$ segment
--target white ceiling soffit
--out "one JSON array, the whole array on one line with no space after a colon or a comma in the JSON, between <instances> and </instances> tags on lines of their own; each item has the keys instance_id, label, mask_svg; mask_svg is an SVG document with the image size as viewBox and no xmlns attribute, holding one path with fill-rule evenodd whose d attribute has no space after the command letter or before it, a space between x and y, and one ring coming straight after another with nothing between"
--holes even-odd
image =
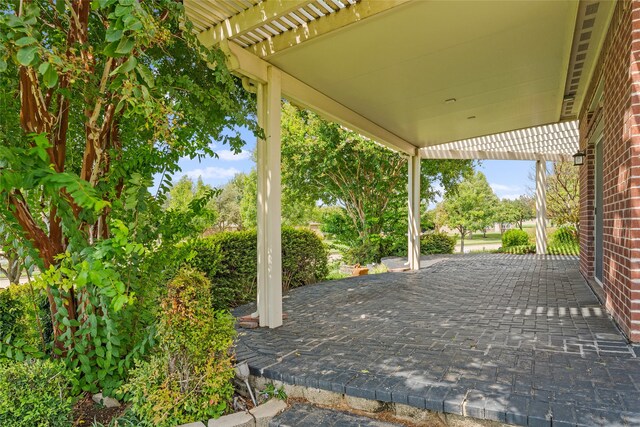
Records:
<instances>
[{"instance_id":1,"label":"white ceiling soffit","mask_svg":"<svg viewBox=\"0 0 640 427\"><path fill-rule=\"evenodd\" d=\"M505 160L548 160L552 161L569 160L578 150L579 133L577 121L572 121L517 130L442 144L437 146L422 148L420 154L422 158L441 159L482 159Z\"/></svg>"},{"instance_id":2,"label":"white ceiling soffit","mask_svg":"<svg viewBox=\"0 0 640 427\"><path fill-rule=\"evenodd\" d=\"M588 0L459 1L277 0L184 0L188 15L201 33L200 38L212 44L225 40L234 42L323 94L401 138L423 147L573 119L580 107L615 2Z\"/></svg>"}]
</instances>

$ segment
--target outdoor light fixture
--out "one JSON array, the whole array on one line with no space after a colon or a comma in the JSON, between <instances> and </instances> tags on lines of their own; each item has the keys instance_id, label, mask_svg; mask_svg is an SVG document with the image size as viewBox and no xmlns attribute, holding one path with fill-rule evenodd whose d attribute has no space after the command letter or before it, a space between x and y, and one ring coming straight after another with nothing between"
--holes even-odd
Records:
<instances>
[{"instance_id":1,"label":"outdoor light fixture","mask_svg":"<svg viewBox=\"0 0 640 427\"><path fill-rule=\"evenodd\" d=\"M573 155L574 165L575 166L580 166L584 164L585 158L585 152L579 150L578 152Z\"/></svg>"}]
</instances>

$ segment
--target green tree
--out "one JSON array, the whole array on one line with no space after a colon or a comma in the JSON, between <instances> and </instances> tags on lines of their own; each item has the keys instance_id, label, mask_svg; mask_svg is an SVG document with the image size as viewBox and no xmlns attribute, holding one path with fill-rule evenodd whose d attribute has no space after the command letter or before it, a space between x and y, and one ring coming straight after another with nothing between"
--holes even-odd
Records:
<instances>
[{"instance_id":1,"label":"green tree","mask_svg":"<svg viewBox=\"0 0 640 427\"><path fill-rule=\"evenodd\" d=\"M519 198L514 200L506 199L501 200L497 206L496 213L496 221L500 222L501 235L504 231L503 224L514 224L522 230L523 228L523 222L531 219L535 217L535 211L533 198L522 194Z\"/></svg>"},{"instance_id":2,"label":"green tree","mask_svg":"<svg viewBox=\"0 0 640 427\"><path fill-rule=\"evenodd\" d=\"M242 228L243 222L241 211L241 204L244 194L245 181L247 180L247 175L243 173L238 173L229 182L222 187L214 202L218 213L217 222L217 230L222 231L229 230L232 224Z\"/></svg>"},{"instance_id":3,"label":"green tree","mask_svg":"<svg viewBox=\"0 0 640 427\"><path fill-rule=\"evenodd\" d=\"M0 219L17 235L43 271L39 281L47 290L54 328L55 354L66 358L69 367L80 368L80 385L88 391L103 387L107 393L117 386L133 355L145 345L140 340L153 316L143 320L144 307L152 306L154 282L168 267L173 243L190 231L187 212L163 212L161 208L170 185L170 176L179 170L178 159L212 155L210 140L226 142L237 152L243 143L235 129L244 125L256 131L253 103L225 67L223 52L206 48L197 41L185 16L182 3L171 0L98 0L92 1L0 0L0 98L3 108L0 127ZM155 174L162 174L157 199L148 192ZM33 349L15 348L5 353L20 358ZM199 211L208 198L195 198L189 208Z\"/></svg>"},{"instance_id":4,"label":"green tree","mask_svg":"<svg viewBox=\"0 0 640 427\"><path fill-rule=\"evenodd\" d=\"M283 181L282 208L282 221L283 225L292 226L305 226L312 222L319 222L321 217L320 209L312 202L307 199L299 199L293 196L293 192L287 190L287 184ZM240 204L240 214L244 228L254 228L257 224L257 173L255 167L246 177L244 184L243 192Z\"/></svg>"},{"instance_id":5,"label":"green tree","mask_svg":"<svg viewBox=\"0 0 640 427\"><path fill-rule=\"evenodd\" d=\"M468 177L458 185L454 191L446 193L442 205L442 211L444 215L444 221L450 227L457 230L460 235L461 243L461 252L464 253L464 239L472 231L485 229L487 225L493 223L495 216L495 206L497 205L498 199L489 185L483 173L477 172Z\"/></svg>"},{"instance_id":6,"label":"green tree","mask_svg":"<svg viewBox=\"0 0 640 427\"><path fill-rule=\"evenodd\" d=\"M572 225L576 230L579 235L579 220L580 216L579 201L579 168L574 167L572 162L566 161L554 162L552 172L547 179L547 190L546 194L547 208L547 215L553 225L557 226L568 225Z\"/></svg>"},{"instance_id":7,"label":"green tree","mask_svg":"<svg viewBox=\"0 0 640 427\"><path fill-rule=\"evenodd\" d=\"M189 223L194 232L200 233L211 227L215 226L217 222L218 214L214 197L220 192L204 183L200 177L195 184L189 176L185 175L169 190L165 205L166 209L173 212L178 212L182 214L190 213ZM192 203L199 199L206 199L207 201L199 211L197 215L191 212Z\"/></svg>"},{"instance_id":8,"label":"green tree","mask_svg":"<svg viewBox=\"0 0 640 427\"><path fill-rule=\"evenodd\" d=\"M337 239L353 248L361 247L359 262L377 261L390 251L406 250L407 184L407 158L337 124L328 122L311 112L299 110L286 102L283 107L282 132L282 144L283 180L286 192L293 198L315 204L319 201L326 205L342 207L344 216L343 231L336 234ZM421 166L421 197L424 202L430 200L438 193L432 184L439 182L446 189L455 185L464 174L470 172L473 162L454 160L423 160Z\"/></svg>"}]
</instances>

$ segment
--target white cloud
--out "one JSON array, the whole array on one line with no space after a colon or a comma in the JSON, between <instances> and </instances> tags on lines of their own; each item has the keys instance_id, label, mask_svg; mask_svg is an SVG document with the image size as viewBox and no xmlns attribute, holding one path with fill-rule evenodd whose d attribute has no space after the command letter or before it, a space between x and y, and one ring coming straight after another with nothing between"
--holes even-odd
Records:
<instances>
[{"instance_id":1,"label":"white cloud","mask_svg":"<svg viewBox=\"0 0 640 427\"><path fill-rule=\"evenodd\" d=\"M519 186L507 185L495 183L491 183L490 185L492 189L496 192L510 192L521 191L521 187Z\"/></svg>"},{"instance_id":2,"label":"white cloud","mask_svg":"<svg viewBox=\"0 0 640 427\"><path fill-rule=\"evenodd\" d=\"M230 150L221 150L217 152L219 159L227 161L236 161L249 159L251 156L251 152L244 150L237 154L236 154Z\"/></svg>"},{"instance_id":3,"label":"white cloud","mask_svg":"<svg viewBox=\"0 0 640 427\"><path fill-rule=\"evenodd\" d=\"M514 200L518 199L522 194L503 194L502 196L501 194L501 199L505 199Z\"/></svg>"},{"instance_id":4,"label":"white cloud","mask_svg":"<svg viewBox=\"0 0 640 427\"><path fill-rule=\"evenodd\" d=\"M230 178L241 172L237 169L232 167L228 168L223 168L213 166L215 167L207 167L203 169L201 168L186 171L180 174L180 176L185 175L193 179L197 179L200 176L202 179L217 180L215 179L222 180Z\"/></svg>"}]
</instances>

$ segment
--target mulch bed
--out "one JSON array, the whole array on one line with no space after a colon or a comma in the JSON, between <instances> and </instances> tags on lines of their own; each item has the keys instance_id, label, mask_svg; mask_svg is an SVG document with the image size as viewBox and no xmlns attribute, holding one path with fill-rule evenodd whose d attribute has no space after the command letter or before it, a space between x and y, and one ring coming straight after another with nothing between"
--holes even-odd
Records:
<instances>
[{"instance_id":1,"label":"mulch bed","mask_svg":"<svg viewBox=\"0 0 640 427\"><path fill-rule=\"evenodd\" d=\"M89 394L79 400L74 407L74 426L92 426L94 421L101 423L107 426L112 419L121 416L126 410L126 406L123 406L115 408L107 408L97 404L93 401L91 395Z\"/></svg>"}]
</instances>

